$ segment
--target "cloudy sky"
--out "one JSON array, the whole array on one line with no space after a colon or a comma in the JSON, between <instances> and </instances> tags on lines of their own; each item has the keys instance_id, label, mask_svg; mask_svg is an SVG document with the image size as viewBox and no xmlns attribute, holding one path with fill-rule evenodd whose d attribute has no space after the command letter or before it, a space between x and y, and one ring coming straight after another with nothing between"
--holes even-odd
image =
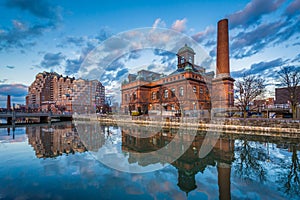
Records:
<instances>
[{"instance_id":1,"label":"cloudy sky","mask_svg":"<svg viewBox=\"0 0 300 200\"><path fill-rule=\"evenodd\" d=\"M66 76L81 77L100 80L113 93L118 90L120 83L127 75L140 69L148 69L163 73L167 73L175 69L175 56L176 50L183 42L174 43L178 35L172 39L163 34L151 35L137 41L142 32L154 30L169 30L169 35L174 32L190 39L187 43L199 45L203 51L195 51L199 57L195 62L209 69L214 69L215 64L216 34L216 26L219 19L229 18L231 69L233 77L238 78L244 73L249 73L264 76L270 85L276 84L276 72L280 66L300 66L300 0L228 0L224 1L210 0L187 0L183 1L161 0L102 1L64 0L1 0L0 5L0 107L4 106L7 94L12 95L12 101L16 103L23 103L28 87L33 81L37 73L44 71L55 71ZM99 61L96 67L88 67L87 57ZM275 95L272 90L268 95Z\"/></svg>"}]
</instances>

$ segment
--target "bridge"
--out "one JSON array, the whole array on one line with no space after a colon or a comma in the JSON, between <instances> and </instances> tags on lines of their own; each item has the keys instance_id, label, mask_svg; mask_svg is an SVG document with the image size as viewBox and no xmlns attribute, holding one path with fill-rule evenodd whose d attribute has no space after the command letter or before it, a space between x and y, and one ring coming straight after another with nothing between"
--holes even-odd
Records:
<instances>
[{"instance_id":1,"label":"bridge","mask_svg":"<svg viewBox=\"0 0 300 200\"><path fill-rule=\"evenodd\" d=\"M27 123L32 120L29 119L36 119L36 122L43 123L51 122L52 120L61 121L68 121L72 120L72 113L62 113L62 114L47 112L30 113L22 112L17 112L14 111L10 112L0 113L0 119L6 119L8 124L18 123L18 119L20 119L21 123ZM25 120L25 121L23 120L24 118Z\"/></svg>"},{"instance_id":2,"label":"bridge","mask_svg":"<svg viewBox=\"0 0 300 200\"><path fill-rule=\"evenodd\" d=\"M287 116L291 116L291 111L290 107L282 105L278 105L270 106L270 105L267 107L265 107L261 109L261 112L264 113L267 118L273 118L273 116L283 116L281 117ZM272 117L271 115L272 113Z\"/></svg>"}]
</instances>

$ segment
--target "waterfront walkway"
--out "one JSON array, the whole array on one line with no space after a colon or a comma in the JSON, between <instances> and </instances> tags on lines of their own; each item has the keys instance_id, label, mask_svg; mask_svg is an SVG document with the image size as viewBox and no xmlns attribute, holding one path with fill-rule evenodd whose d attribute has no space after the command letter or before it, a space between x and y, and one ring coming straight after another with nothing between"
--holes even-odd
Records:
<instances>
[{"instance_id":1,"label":"waterfront walkway","mask_svg":"<svg viewBox=\"0 0 300 200\"><path fill-rule=\"evenodd\" d=\"M255 119L229 118L224 118L202 119L190 117L184 117L177 120L172 120L169 118L162 118L159 116L144 118L133 118L127 115L116 115L101 117L94 115L74 115L73 118L74 121L93 121L102 123L107 124L114 124L128 126L137 126L156 127L177 128L179 127L187 129L192 129L213 131L217 131L229 133L256 135L273 136L285 137L300 138L300 120L275 119L271 119L259 118Z\"/></svg>"}]
</instances>

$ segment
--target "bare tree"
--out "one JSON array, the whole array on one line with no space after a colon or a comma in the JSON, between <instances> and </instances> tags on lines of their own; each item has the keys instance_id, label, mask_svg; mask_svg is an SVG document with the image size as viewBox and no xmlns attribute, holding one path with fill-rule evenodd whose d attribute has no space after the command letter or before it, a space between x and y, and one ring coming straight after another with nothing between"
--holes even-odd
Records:
<instances>
[{"instance_id":1,"label":"bare tree","mask_svg":"<svg viewBox=\"0 0 300 200\"><path fill-rule=\"evenodd\" d=\"M246 118L247 116L247 111L250 110L250 103L257 97L263 93L264 93L265 89L265 80L254 75L248 75L244 74L241 80L239 80L235 82L236 92L235 92L238 103L237 107L243 112L243 117Z\"/></svg>"},{"instance_id":2,"label":"bare tree","mask_svg":"<svg viewBox=\"0 0 300 200\"><path fill-rule=\"evenodd\" d=\"M288 98L290 102L292 110L293 118L294 119L296 119L296 110L298 102L299 96L300 95L298 89L297 89L300 85L300 67L296 68L296 67L287 66L287 67L280 68L282 69L278 72L280 79L280 85L287 88L288 94L289 94Z\"/></svg>"},{"instance_id":3,"label":"bare tree","mask_svg":"<svg viewBox=\"0 0 300 200\"><path fill-rule=\"evenodd\" d=\"M282 183L282 187L280 189L284 191L284 193L291 197L296 196L300 196L300 192L299 188L300 184L300 162L297 153L297 145L293 144L288 148L292 151L291 161L287 162L285 161L287 160L282 160L281 165L282 170L280 172L278 177L279 177L277 182L278 182L280 186Z\"/></svg>"},{"instance_id":4,"label":"bare tree","mask_svg":"<svg viewBox=\"0 0 300 200\"><path fill-rule=\"evenodd\" d=\"M245 136L240 142L236 144L235 149L236 154L235 156L236 162L235 160L236 165L234 167L234 172L241 178L247 180L254 180L256 179L262 182L266 181L267 170L263 164L261 163L266 160L268 155L266 153L263 149L264 148L259 148L253 147L253 142L249 141Z\"/></svg>"}]
</instances>

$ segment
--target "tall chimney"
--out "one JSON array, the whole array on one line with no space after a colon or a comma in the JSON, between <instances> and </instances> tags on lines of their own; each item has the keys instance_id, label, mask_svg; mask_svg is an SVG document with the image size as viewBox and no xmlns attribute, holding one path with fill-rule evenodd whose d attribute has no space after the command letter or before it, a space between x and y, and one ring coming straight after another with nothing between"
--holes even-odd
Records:
<instances>
[{"instance_id":1,"label":"tall chimney","mask_svg":"<svg viewBox=\"0 0 300 200\"><path fill-rule=\"evenodd\" d=\"M217 46L217 64L216 75L222 74L226 75L225 74L229 75L230 71L229 70L229 50L228 27L228 19L223 19L218 22L218 27Z\"/></svg>"},{"instance_id":2,"label":"tall chimney","mask_svg":"<svg viewBox=\"0 0 300 200\"><path fill-rule=\"evenodd\" d=\"M7 95L7 110L10 111L11 109L11 100L10 95Z\"/></svg>"},{"instance_id":3,"label":"tall chimney","mask_svg":"<svg viewBox=\"0 0 300 200\"><path fill-rule=\"evenodd\" d=\"M231 166L227 164L223 163L219 164L218 163L217 169L218 173L218 177L219 195L219 199L222 200L230 200L231 198L231 191L230 187L231 183L230 178L231 170Z\"/></svg>"}]
</instances>

